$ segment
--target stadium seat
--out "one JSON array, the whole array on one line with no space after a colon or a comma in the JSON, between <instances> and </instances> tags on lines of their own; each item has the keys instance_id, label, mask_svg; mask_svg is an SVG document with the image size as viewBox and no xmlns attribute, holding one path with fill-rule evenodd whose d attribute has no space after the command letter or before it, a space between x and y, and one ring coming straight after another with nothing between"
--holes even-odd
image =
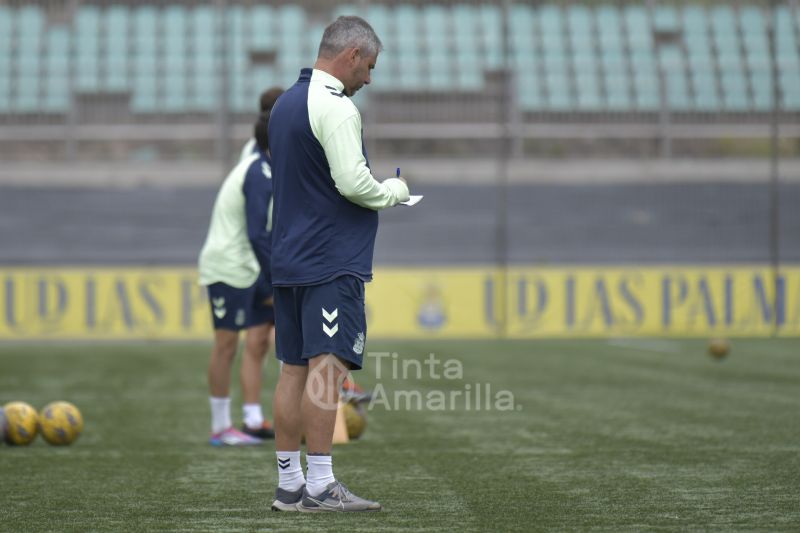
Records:
<instances>
[{"instance_id":1,"label":"stadium seat","mask_svg":"<svg viewBox=\"0 0 800 533\"><path fill-rule=\"evenodd\" d=\"M307 45L301 62L301 66L312 66L318 55L319 47L325 28L325 26L321 24L313 24L306 32L307 36L306 41Z\"/></svg>"},{"instance_id":2,"label":"stadium seat","mask_svg":"<svg viewBox=\"0 0 800 533\"><path fill-rule=\"evenodd\" d=\"M187 66L189 70L187 105L192 111L213 111L217 92L215 55L217 43L217 35L216 22L212 8L205 6L200 6L193 9L189 17L189 24L191 28L188 45L191 50L189 54ZM264 21L259 19L259 24L264 24Z\"/></svg>"},{"instance_id":3,"label":"stadium seat","mask_svg":"<svg viewBox=\"0 0 800 533\"><path fill-rule=\"evenodd\" d=\"M717 93L717 88L716 79L713 70L701 69L692 69L691 78L692 91L694 95L694 110L701 112L711 112L718 111L720 107L720 100Z\"/></svg>"},{"instance_id":4,"label":"stadium seat","mask_svg":"<svg viewBox=\"0 0 800 533\"><path fill-rule=\"evenodd\" d=\"M422 10L423 34L426 45L429 52L433 52L439 50L447 50L449 45L448 38L450 34L449 22L449 18L445 8L440 5L434 4L424 6Z\"/></svg>"},{"instance_id":5,"label":"stadium seat","mask_svg":"<svg viewBox=\"0 0 800 533\"><path fill-rule=\"evenodd\" d=\"M137 113L152 113L158 111L158 78L154 75L146 75L139 73L134 80L133 91L131 101L131 110Z\"/></svg>"},{"instance_id":6,"label":"stadium seat","mask_svg":"<svg viewBox=\"0 0 800 533\"><path fill-rule=\"evenodd\" d=\"M16 60L16 80L12 82L12 87L16 88L15 97L12 101L12 108L19 112L32 112L37 110L39 100L40 80L44 43L42 37L44 33L44 15L38 7L30 6L24 6L17 11L17 15L14 25L16 29L16 51L11 53L12 61Z\"/></svg>"},{"instance_id":7,"label":"stadium seat","mask_svg":"<svg viewBox=\"0 0 800 533\"><path fill-rule=\"evenodd\" d=\"M744 112L750 110L746 81L743 74L739 71L730 70L722 73L722 84L724 96L724 104L727 111Z\"/></svg>"},{"instance_id":8,"label":"stadium seat","mask_svg":"<svg viewBox=\"0 0 800 533\"><path fill-rule=\"evenodd\" d=\"M611 111L630 111L636 107L631 99L630 92L629 79L626 73L617 73L606 70L604 78L606 101L607 108Z\"/></svg>"},{"instance_id":9,"label":"stadium seat","mask_svg":"<svg viewBox=\"0 0 800 533\"><path fill-rule=\"evenodd\" d=\"M431 51L427 54L426 59L425 77L427 84L427 88L434 91L447 91L451 86L453 79L451 71L451 60L442 49L436 51Z\"/></svg>"},{"instance_id":10,"label":"stadium seat","mask_svg":"<svg viewBox=\"0 0 800 533\"><path fill-rule=\"evenodd\" d=\"M624 8L624 16L626 31L629 41L629 49L632 51L643 51L652 50L653 44L652 32L650 22L646 12L644 8L640 6L631 4Z\"/></svg>"},{"instance_id":11,"label":"stadium seat","mask_svg":"<svg viewBox=\"0 0 800 533\"><path fill-rule=\"evenodd\" d=\"M659 3L655 8L653 16L653 26L655 30L666 32L675 32L680 31L681 27L679 21L678 12L675 6L661 4Z\"/></svg>"},{"instance_id":12,"label":"stadium seat","mask_svg":"<svg viewBox=\"0 0 800 533\"><path fill-rule=\"evenodd\" d=\"M419 90L424 87L422 75L422 68L419 55L411 53L401 54L398 58L398 85L401 89L411 91Z\"/></svg>"},{"instance_id":13,"label":"stadium seat","mask_svg":"<svg viewBox=\"0 0 800 533\"><path fill-rule=\"evenodd\" d=\"M720 108L720 101L717 91L716 69L712 46L709 36L710 31L708 17L705 7L700 5L688 5L681 12L682 17L684 41L686 48L693 100L693 107L695 111L704 112L714 112Z\"/></svg>"},{"instance_id":14,"label":"stadium seat","mask_svg":"<svg viewBox=\"0 0 800 533\"><path fill-rule=\"evenodd\" d=\"M232 72L227 80L228 86L228 104L233 111L238 112L252 112L255 101L255 99L250 97L248 89L248 79L243 72Z\"/></svg>"},{"instance_id":15,"label":"stadium seat","mask_svg":"<svg viewBox=\"0 0 800 533\"><path fill-rule=\"evenodd\" d=\"M187 92L186 77L183 72L172 72L168 71L164 78L164 87L163 110L167 112L176 113L184 112L188 109L187 100Z\"/></svg>"},{"instance_id":16,"label":"stadium seat","mask_svg":"<svg viewBox=\"0 0 800 533\"><path fill-rule=\"evenodd\" d=\"M624 35L619 12L615 7L606 5L599 8L596 13L597 29L601 50L605 53L621 53L623 49L622 35Z\"/></svg>"},{"instance_id":17,"label":"stadium seat","mask_svg":"<svg viewBox=\"0 0 800 533\"><path fill-rule=\"evenodd\" d=\"M399 4L394 10L396 45L401 53L418 53L418 46L422 40L421 37L422 28L419 20L418 11L415 6L407 4Z\"/></svg>"},{"instance_id":18,"label":"stadium seat","mask_svg":"<svg viewBox=\"0 0 800 533\"><path fill-rule=\"evenodd\" d=\"M798 59L798 42L788 10L778 7L776 17L776 28L777 54L779 62L783 66L796 67L800 62Z\"/></svg>"},{"instance_id":19,"label":"stadium seat","mask_svg":"<svg viewBox=\"0 0 800 533\"><path fill-rule=\"evenodd\" d=\"M269 5L259 4L252 8L249 19L251 25L249 33L250 40L249 47L256 50L274 50L276 46L275 34L277 30L276 26L277 16L273 7Z\"/></svg>"},{"instance_id":20,"label":"stadium seat","mask_svg":"<svg viewBox=\"0 0 800 533\"><path fill-rule=\"evenodd\" d=\"M742 30L743 43L745 48L744 63L752 90L753 102L753 108L757 111L767 112L772 108L773 92L771 65L766 28L766 22L761 8L754 6L743 6L739 11L739 23Z\"/></svg>"},{"instance_id":21,"label":"stadium seat","mask_svg":"<svg viewBox=\"0 0 800 533\"><path fill-rule=\"evenodd\" d=\"M474 68L459 68L456 77L459 88L463 91L477 91L483 88L485 80L482 72Z\"/></svg>"},{"instance_id":22,"label":"stadium seat","mask_svg":"<svg viewBox=\"0 0 800 533\"><path fill-rule=\"evenodd\" d=\"M521 108L527 111L538 111L542 110L544 106L539 79L535 72L527 71L522 71L517 74L517 82L516 87L518 100Z\"/></svg>"},{"instance_id":23,"label":"stadium seat","mask_svg":"<svg viewBox=\"0 0 800 533\"><path fill-rule=\"evenodd\" d=\"M716 5L711 10L710 14L713 39L717 52L717 59L723 96L723 106L725 110L735 112L743 112L751 109L746 80L742 61L741 44L738 34L737 20L733 9L727 5Z\"/></svg>"},{"instance_id":24,"label":"stadium seat","mask_svg":"<svg viewBox=\"0 0 800 533\"><path fill-rule=\"evenodd\" d=\"M600 54L600 64L603 74L603 82L606 104L609 110L616 111L624 111L631 110L635 107L630 97L630 79L628 73L628 58L624 48L623 38L625 34L623 30L621 14L618 8L608 5L602 5L596 11L596 19L598 39Z\"/></svg>"},{"instance_id":25,"label":"stadium seat","mask_svg":"<svg viewBox=\"0 0 800 533\"><path fill-rule=\"evenodd\" d=\"M710 63L712 60L712 49L709 34L710 30L708 24L708 20L704 6L692 5L683 9L682 13L684 41L687 49L688 57L690 63L697 61Z\"/></svg>"},{"instance_id":26,"label":"stadium seat","mask_svg":"<svg viewBox=\"0 0 800 533\"><path fill-rule=\"evenodd\" d=\"M588 71L596 71L595 51L591 13L586 7L573 5L569 8L567 17L570 39L569 39L575 70L577 74L588 75Z\"/></svg>"},{"instance_id":27,"label":"stadium seat","mask_svg":"<svg viewBox=\"0 0 800 533\"><path fill-rule=\"evenodd\" d=\"M44 14L38 6L28 5L24 5L17 10L17 15L13 25L16 27L16 34L19 40L24 43L26 39L38 39L42 33L44 28L45 20Z\"/></svg>"},{"instance_id":28,"label":"stadium seat","mask_svg":"<svg viewBox=\"0 0 800 533\"><path fill-rule=\"evenodd\" d=\"M655 111L659 109L660 105L659 86L659 82L657 74L650 74L643 72L634 72L633 84L635 91L636 109L639 111Z\"/></svg>"},{"instance_id":29,"label":"stadium seat","mask_svg":"<svg viewBox=\"0 0 800 533\"><path fill-rule=\"evenodd\" d=\"M277 84L276 75L273 67L265 65L259 65L251 68L252 88L250 95L251 104L249 106L253 113L259 111L258 98L262 91ZM281 84L285 87L289 87L285 84Z\"/></svg>"},{"instance_id":30,"label":"stadium seat","mask_svg":"<svg viewBox=\"0 0 800 533\"><path fill-rule=\"evenodd\" d=\"M558 53L562 55L565 53L565 39L564 35L566 30L563 19L561 8L553 5L545 5L539 11L539 25L542 37L543 48L546 54L554 53Z\"/></svg>"},{"instance_id":31,"label":"stadium seat","mask_svg":"<svg viewBox=\"0 0 800 533\"><path fill-rule=\"evenodd\" d=\"M10 97L8 83L8 78L0 78L0 113L8 113L10 110Z\"/></svg>"},{"instance_id":32,"label":"stadium seat","mask_svg":"<svg viewBox=\"0 0 800 533\"><path fill-rule=\"evenodd\" d=\"M179 5L171 5L165 9L163 14L164 36L164 74L163 111L177 113L187 111L187 68L186 63L187 53L186 49L187 33L187 15L184 7Z\"/></svg>"},{"instance_id":33,"label":"stadium seat","mask_svg":"<svg viewBox=\"0 0 800 533\"><path fill-rule=\"evenodd\" d=\"M658 65L665 67L670 106L679 111L769 112L773 97L767 28L771 12L758 3L657 3L651 12L641 3L511 3L507 21L499 5L488 3L366 3L353 1L330 8L330 14L360 14L371 22L386 46L373 82L375 90L434 91L479 91L485 87L485 71L505 66L506 29L510 45L508 65L517 72L518 103L526 110L655 111L659 106ZM75 91L132 91L132 108L139 113L213 112L217 95L218 19L212 4L174 3L159 4L79 3L72 21L65 24L48 20L45 10L29 3L0 6L0 107L15 112L64 112L69 109L73 73ZM227 56L222 59L229 76L229 98L234 110L247 111L264 85L294 83L300 67L312 64L324 25L301 5L235 3L226 8L223 23L228 32ZM800 110L800 50L798 40L800 9L782 3L775 12L781 103L786 110ZM683 47L661 46L656 50L652 30L682 31ZM252 51L275 52L275 65L250 65Z\"/></svg>"},{"instance_id":34,"label":"stadium seat","mask_svg":"<svg viewBox=\"0 0 800 533\"><path fill-rule=\"evenodd\" d=\"M105 76L103 87L110 91L125 91L129 86L128 73L129 41L128 28L129 17L128 10L125 6L113 6L108 9L104 21L101 21L106 33L105 45L102 50L102 54Z\"/></svg>"},{"instance_id":35,"label":"stadium seat","mask_svg":"<svg viewBox=\"0 0 800 533\"><path fill-rule=\"evenodd\" d=\"M570 84L569 78L565 70L561 72L555 71L548 71L545 78L548 96L547 100L548 104L547 106L549 111L565 112L574 109L574 103L572 97L572 89Z\"/></svg>"},{"instance_id":36,"label":"stadium seat","mask_svg":"<svg viewBox=\"0 0 800 533\"><path fill-rule=\"evenodd\" d=\"M584 111L598 111L603 107L601 98L598 78L596 72L577 72L575 81L577 100L577 109Z\"/></svg>"},{"instance_id":37,"label":"stadium seat","mask_svg":"<svg viewBox=\"0 0 800 533\"><path fill-rule=\"evenodd\" d=\"M785 71L780 73L780 83L782 94L782 102L781 102L783 109L796 112L800 111L800 73L797 71Z\"/></svg>"},{"instance_id":38,"label":"stadium seat","mask_svg":"<svg viewBox=\"0 0 800 533\"><path fill-rule=\"evenodd\" d=\"M534 11L531 6L518 4L513 4L510 9L508 23L510 31L510 40L513 48L512 52L516 55L523 56L530 52L535 52L535 37L538 33L535 24Z\"/></svg>"},{"instance_id":39,"label":"stadium seat","mask_svg":"<svg viewBox=\"0 0 800 533\"><path fill-rule=\"evenodd\" d=\"M502 13L497 6L488 4L481 4L478 15L481 21L480 28L481 45L483 49L484 64L487 69L498 69L503 67L505 58Z\"/></svg>"},{"instance_id":40,"label":"stadium seat","mask_svg":"<svg viewBox=\"0 0 800 533\"><path fill-rule=\"evenodd\" d=\"M11 74L11 63L9 54L0 53L0 110L6 110L8 106L9 101Z\"/></svg>"},{"instance_id":41,"label":"stadium seat","mask_svg":"<svg viewBox=\"0 0 800 533\"><path fill-rule=\"evenodd\" d=\"M69 77L53 74L49 74L47 78L44 97L42 103L42 109L47 112L54 113L63 113L68 111L70 103Z\"/></svg>"},{"instance_id":42,"label":"stadium seat","mask_svg":"<svg viewBox=\"0 0 800 533\"><path fill-rule=\"evenodd\" d=\"M133 13L133 24L132 28L133 48L133 52L135 56L148 55L156 55L161 33L163 32L158 31L158 16L156 10L151 6L143 6L135 9Z\"/></svg>"},{"instance_id":43,"label":"stadium seat","mask_svg":"<svg viewBox=\"0 0 800 533\"><path fill-rule=\"evenodd\" d=\"M779 68L779 87L781 95L781 104L784 110L800 111L800 51L798 47L798 38L792 20L791 12L787 6L783 5L776 8L776 25L777 57Z\"/></svg>"},{"instance_id":44,"label":"stadium seat","mask_svg":"<svg viewBox=\"0 0 800 533\"><path fill-rule=\"evenodd\" d=\"M753 107L756 111L767 112L772 109L773 97L772 72L768 65L756 67L751 67L750 72L750 82L753 93Z\"/></svg>"},{"instance_id":45,"label":"stadium seat","mask_svg":"<svg viewBox=\"0 0 800 533\"><path fill-rule=\"evenodd\" d=\"M14 11L3 5L0 5L0 80L7 82L11 63L10 58L12 47L12 28L13 30L12 14Z\"/></svg>"},{"instance_id":46,"label":"stadium seat","mask_svg":"<svg viewBox=\"0 0 800 533\"><path fill-rule=\"evenodd\" d=\"M160 60L160 42L163 32L159 31L159 15L157 10L151 6L142 6L133 9L132 40L132 57L133 77L131 81L132 90L131 109L137 113L150 113L158 111L158 81L161 77Z\"/></svg>"},{"instance_id":47,"label":"stadium seat","mask_svg":"<svg viewBox=\"0 0 800 533\"><path fill-rule=\"evenodd\" d=\"M66 112L69 106L70 94L69 80L70 74L70 59L69 52L70 48L71 34L67 26L51 26L46 37L47 41L45 54L46 60L46 77L43 107L47 112Z\"/></svg>"},{"instance_id":48,"label":"stadium seat","mask_svg":"<svg viewBox=\"0 0 800 533\"><path fill-rule=\"evenodd\" d=\"M664 71L668 101L669 109L680 111L685 111L690 109L689 89L686 77L686 69L681 49L676 46L664 46L659 48L659 60Z\"/></svg>"},{"instance_id":49,"label":"stadium seat","mask_svg":"<svg viewBox=\"0 0 800 533\"><path fill-rule=\"evenodd\" d=\"M15 94L16 98L12 102L12 106L16 112L27 113L34 112L40 109L39 108L40 78L38 74L32 74L30 75L25 74L16 76L16 89Z\"/></svg>"},{"instance_id":50,"label":"stadium seat","mask_svg":"<svg viewBox=\"0 0 800 533\"><path fill-rule=\"evenodd\" d=\"M458 74L459 86L465 90L472 90L481 87L483 82L482 73L477 70L483 67L479 49L478 40L476 36L479 27L476 10L472 6L464 4L456 4L451 11L451 22L454 40L452 44L455 55L456 67ZM469 70L475 70L475 72L466 72Z\"/></svg>"}]
</instances>

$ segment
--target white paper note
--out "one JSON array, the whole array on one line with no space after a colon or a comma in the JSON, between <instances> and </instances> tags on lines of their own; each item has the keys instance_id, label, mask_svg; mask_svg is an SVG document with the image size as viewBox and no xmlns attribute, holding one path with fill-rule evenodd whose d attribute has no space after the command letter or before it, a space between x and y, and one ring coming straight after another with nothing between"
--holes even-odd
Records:
<instances>
[{"instance_id":1,"label":"white paper note","mask_svg":"<svg viewBox=\"0 0 800 533\"><path fill-rule=\"evenodd\" d=\"M400 202L400 204L408 206L412 206L418 203L422 200L423 196L424 195L409 195L409 200L402 202Z\"/></svg>"}]
</instances>

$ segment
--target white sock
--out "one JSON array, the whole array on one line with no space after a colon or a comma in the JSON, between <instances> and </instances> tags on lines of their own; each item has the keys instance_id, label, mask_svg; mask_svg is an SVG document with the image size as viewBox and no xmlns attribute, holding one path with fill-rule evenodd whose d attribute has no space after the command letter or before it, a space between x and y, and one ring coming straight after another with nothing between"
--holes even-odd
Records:
<instances>
[{"instance_id":1,"label":"white sock","mask_svg":"<svg viewBox=\"0 0 800 533\"><path fill-rule=\"evenodd\" d=\"M332 455L312 455L306 454L307 470L307 492L312 496L317 496L323 492L328 485L335 480L332 470Z\"/></svg>"},{"instance_id":2,"label":"white sock","mask_svg":"<svg viewBox=\"0 0 800 533\"><path fill-rule=\"evenodd\" d=\"M243 419L245 424L252 429L256 429L261 428L264 421L261 405L257 403L253 404L243 404Z\"/></svg>"},{"instance_id":3,"label":"white sock","mask_svg":"<svg viewBox=\"0 0 800 533\"><path fill-rule=\"evenodd\" d=\"M301 488L306 482L304 478L300 461L300 450L296 451L276 451L279 479L279 487L285 490L294 492Z\"/></svg>"},{"instance_id":4,"label":"white sock","mask_svg":"<svg viewBox=\"0 0 800 533\"><path fill-rule=\"evenodd\" d=\"M230 397L222 398L210 397L211 414L212 416L211 429L213 434L218 433L232 426L230 414Z\"/></svg>"}]
</instances>

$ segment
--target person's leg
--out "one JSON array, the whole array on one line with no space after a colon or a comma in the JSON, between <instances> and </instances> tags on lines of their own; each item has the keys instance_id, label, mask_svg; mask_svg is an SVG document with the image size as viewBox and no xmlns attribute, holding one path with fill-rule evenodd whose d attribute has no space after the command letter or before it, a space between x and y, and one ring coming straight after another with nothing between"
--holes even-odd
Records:
<instances>
[{"instance_id":1,"label":"person's leg","mask_svg":"<svg viewBox=\"0 0 800 533\"><path fill-rule=\"evenodd\" d=\"M294 288L275 288L274 303L276 322L275 337L276 357L282 362L272 401L276 456L279 481L272 507L273 511L296 511L296 505L300 500L306 484L300 458L300 447L302 435L302 425L300 407L309 367L300 355L302 350L302 335L296 311L298 303L297 292Z\"/></svg>"},{"instance_id":2,"label":"person's leg","mask_svg":"<svg viewBox=\"0 0 800 533\"><path fill-rule=\"evenodd\" d=\"M381 509L381 504L356 496L334 477L332 465L332 441L341 386L350 369L361 369L366 332L363 281L350 276L343 276L331 282L310 288L303 307L304 345L303 355L309 360L309 371L301 407L304 431L307 442L307 482L305 491L297 509L305 512L328 511L377 511Z\"/></svg>"},{"instance_id":3,"label":"person's leg","mask_svg":"<svg viewBox=\"0 0 800 533\"><path fill-rule=\"evenodd\" d=\"M333 354L323 354L309 360L309 372L302 400L301 409L304 433L307 441L307 493L315 496L324 492L329 485L335 481L332 465L332 442L338 405L340 387L348 371L342 362Z\"/></svg>"},{"instance_id":4,"label":"person's leg","mask_svg":"<svg viewBox=\"0 0 800 533\"><path fill-rule=\"evenodd\" d=\"M261 430L264 420L263 413L261 407L261 391L263 367L266 354L270 348L270 342L273 328L271 322L250 327L246 331L245 343L240 370L240 378L242 390L244 418L244 425L253 430Z\"/></svg>"},{"instance_id":5,"label":"person's leg","mask_svg":"<svg viewBox=\"0 0 800 533\"><path fill-rule=\"evenodd\" d=\"M276 450L299 450L302 435L301 402L308 373L308 367L283 363L273 397L273 414L276 431Z\"/></svg>"},{"instance_id":6,"label":"person's leg","mask_svg":"<svg viewBox=\"0 0 800 533\"><path fill-rule=\"evenodd\" d=\"M232 366L238 349L239 332L247 322L247 311L251 297L247 290L240 289L218 282L208 286L209 301L214 329L214 343L208 367L208 381L212 418L212 432L210 443L215 446L240 446L262 444L262 440L245 434L232 427L230 412L230 390Z\"/></svg>"},{"instance_id":7,"label":"person's leg","mask_svg":"<svg viewBox=\"0 0 800 533\"><path fill-rule=\"evenodd\" d=\"M212 434L218 434L231 426L230 407L230 388L231 368L236 354L238 343L238 331L218 329L214 333L214 343L208 367L208 378L209 390L212 413Z\"/></svg>"},{"instance_id":8,"label":"person's leg","mask_svg":"<svg viewBox=\"0 0 800 533\"><path fill-rule=\"evenodd\" d=\"M272 509L276 511L296 511L295 505L299 502L306 483L300 459L300 447L302 435L302 426L300 406L309 367L283 363L273 397L273 416L275 431L275 440L279 479L278 487Z\"/></svg>"},{"instance_id":9,"label":"person's leg","mask_svg":"<svg viewBox=\"0 0 800 533\"><path fill-rule=\"evenodd\" d=\"M304 432L306 436L308 455L327 455L331 454L333 435L338 405L340 387L348 372L346 365L333 354L323 354L309 359L308 373L301 406Z\"/></svg>"}]
</instances>

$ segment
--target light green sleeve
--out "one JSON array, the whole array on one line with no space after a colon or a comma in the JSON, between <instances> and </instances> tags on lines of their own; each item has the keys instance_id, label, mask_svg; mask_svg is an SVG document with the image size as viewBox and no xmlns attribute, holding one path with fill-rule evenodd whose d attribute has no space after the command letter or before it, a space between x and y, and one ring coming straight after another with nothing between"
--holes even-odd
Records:
<instances>
[{"instance_id":1,"label":"light green sleeve","mask_svg":"<svg viewBox=\"0 0 800 533\"><path fill-rule=\"evenodd\" d=\"M331 175L339 192L350 201L365 208L376 210L394 206L409 199L409 191L407 185L401 180L393 178L380 182L373 177L362 152L361 123L360 117L357 113L347 118L328 134L322 143L331 171Z\"/></svg>"},{"instance_id":2,"label":"light green sleeve","mask_svg":"<svg viewBox=\"0 0 800 533\"><path fill-rule=\"evenodd\" d=\"M250 138L245 144L242 149L240 155L239 162L241 162L253 155L256 142L254 138Z\"/></svg>"}]
</instances>

